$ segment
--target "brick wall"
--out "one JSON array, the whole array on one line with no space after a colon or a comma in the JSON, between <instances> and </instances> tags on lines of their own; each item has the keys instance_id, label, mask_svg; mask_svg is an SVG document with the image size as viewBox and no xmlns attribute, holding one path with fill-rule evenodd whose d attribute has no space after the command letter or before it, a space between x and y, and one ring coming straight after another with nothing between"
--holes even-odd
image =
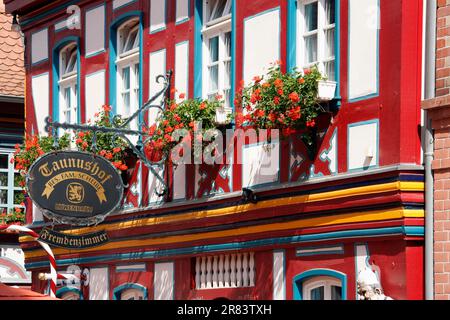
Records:
<instances>
[{"instance_id":1,"label":"brick wall","mask_svg":"<svg viewBox=\"0 0 450 320\"><path fill-rule=\"evenodd\" d=\"M428 115L432 120L432 126L434 130L434 141L435 145L434 156L432 167L434 175L434 281L434 298L437 300L450 300L450 0L438 0L437 18L436 61L436 98L431 100L424 101L421 106L428 111Z\"/></svg>"},{"instance_id":2,"label":"brick wall","mask_svg":"<svg viewBox=\"0 0 450 320\"><path fill-rule=\"evenodd\" d=\"M438 0L437 21L437 27L436 60L436 96L442 96L450 94L450 0Z\"/></svg>"}]
</instances>

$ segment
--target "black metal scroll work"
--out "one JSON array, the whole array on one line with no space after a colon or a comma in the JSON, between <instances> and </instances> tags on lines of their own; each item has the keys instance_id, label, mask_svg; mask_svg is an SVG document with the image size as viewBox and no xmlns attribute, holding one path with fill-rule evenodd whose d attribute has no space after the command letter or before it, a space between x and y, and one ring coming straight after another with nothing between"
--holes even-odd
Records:
<instances>
[{"instance_id":1,"label":"black metal scroll work","mask_svg":"<svg viewBox=\"0 0 450 320\"><path fill-rule=\"evenodd\" d=\"M151 140L151 136L143 140L145 133L140 130L131 130L126 127L134 120L137 119L139 124L139 128L143 127L144 112L152 108L156 108L163 112L166 107L166 98L161 99L161 104L154 104L157 99L161 97L167 97L170 90L170 81L173 73L170 69L165 76L161 75L156 78L157 83L163 81L164 85L163 89L153 96L130 117L123 119L119 115L115 115L111 122L113 127L107 127L92 125L84 125L53 122L47 116L45 129L48 133L51 127L53 130L53 134L56 138L58 129L71 129L77 131L90 131L93 133L92 148L95 154L96 149L97 133L113 133L127 142L129 146L137 156L149 169L161 184L162 191L155 190L156 194L160 197L164 196L168 194L168 185L164 178L160 176L155 167L162 169L167 158L167 154L163 154L162 159L158 162L153 162L148 159L143 151L145 145ZM137 145L133 145L128 136L139 136ZM54 143L57 144L57 138ZM159 171L164 172L164 170Z\"/></svg>"}]
</instances>

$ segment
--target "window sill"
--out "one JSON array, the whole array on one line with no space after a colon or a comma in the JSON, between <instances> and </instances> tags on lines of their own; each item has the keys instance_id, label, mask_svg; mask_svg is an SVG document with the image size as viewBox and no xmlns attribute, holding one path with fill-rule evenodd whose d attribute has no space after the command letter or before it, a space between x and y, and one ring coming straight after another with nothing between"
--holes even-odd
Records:
<instances>
[{"instance_id":1,"label":"window sill","mask_svg":"<svg viewBox=\"0 0 450 320\"><path fill-rule=\"evenodd\" d=\"M221 18L215 20L213 25L208 25L202 30L202 34L208 36L218 33L231 31L231 16Z\"/></svg>"}]
</instances>

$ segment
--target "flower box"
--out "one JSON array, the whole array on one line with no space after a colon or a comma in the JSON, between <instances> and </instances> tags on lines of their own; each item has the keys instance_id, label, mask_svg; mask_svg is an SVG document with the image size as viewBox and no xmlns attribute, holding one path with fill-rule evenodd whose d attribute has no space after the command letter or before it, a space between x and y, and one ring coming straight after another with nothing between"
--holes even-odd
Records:
<instances>
[{"instance_id":1,"label":"flower box","mask_svg":"<svg viewBox=\"0 0 450 320\"><path fill-rule=\"evenodd\" d=\"M335 96L335 94L337 83L333 81L319 80L318 83L318 100L321 101L331 101Z\"/></svg>"}]
</instances>

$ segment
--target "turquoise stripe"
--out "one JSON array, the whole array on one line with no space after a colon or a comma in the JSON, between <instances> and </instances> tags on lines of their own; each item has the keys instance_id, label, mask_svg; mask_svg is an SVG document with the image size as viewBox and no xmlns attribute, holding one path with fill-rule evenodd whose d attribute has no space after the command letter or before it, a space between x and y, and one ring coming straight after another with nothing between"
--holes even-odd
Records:
<instances>
[{"instance_id":1,"label":"turquoise stripe","mask_svg":"<svg viewBox=\"0 0 450 320\"><path fill-rule=\"evenodd\" d=\"M288 0L287 9L287 63L286 68L287 66L287 72L292 71L297 66L296 57L297 25L297 0Z\"/></svg>"},{"instance_id":2,"label":"turquoise stripe","mask_svg":"<svg viewBox=\"0 0 450 320\"><path fill-rule=\"evenodd\" d=\"M203 86L202 79L202 44L203 40L201 31L203 24L203 0L196 0L195 5L194 13L195 17L195 21L194 48L194 53L195 51L194 58L194 98L202 98L202 84Z\"/></svg>"},{"instance_id":3,"label":"turquoise stripe","mask_svg":"<svg viewBox=\"0 0 450 320\"><path fill-rule=\"evenodd\" d=\"M337 239L393 235L424 236L424 227L412 227L408 226L404 227L398 227L394 227L370 229L348 230L317 234L303 235L288 237L272 238L255 240L243 242L235 242L222 244L218 244L172 249L131 253L125 253L99 256L56 260L58 266L76 264L82 264L120 260L130 260L151 259L182 255L221 251L238 250L265 246L282 245L314 241L321 241ZM26 269L46 267L50 264L46 261L26 264Z\"/></svg>"}]
</instances>

